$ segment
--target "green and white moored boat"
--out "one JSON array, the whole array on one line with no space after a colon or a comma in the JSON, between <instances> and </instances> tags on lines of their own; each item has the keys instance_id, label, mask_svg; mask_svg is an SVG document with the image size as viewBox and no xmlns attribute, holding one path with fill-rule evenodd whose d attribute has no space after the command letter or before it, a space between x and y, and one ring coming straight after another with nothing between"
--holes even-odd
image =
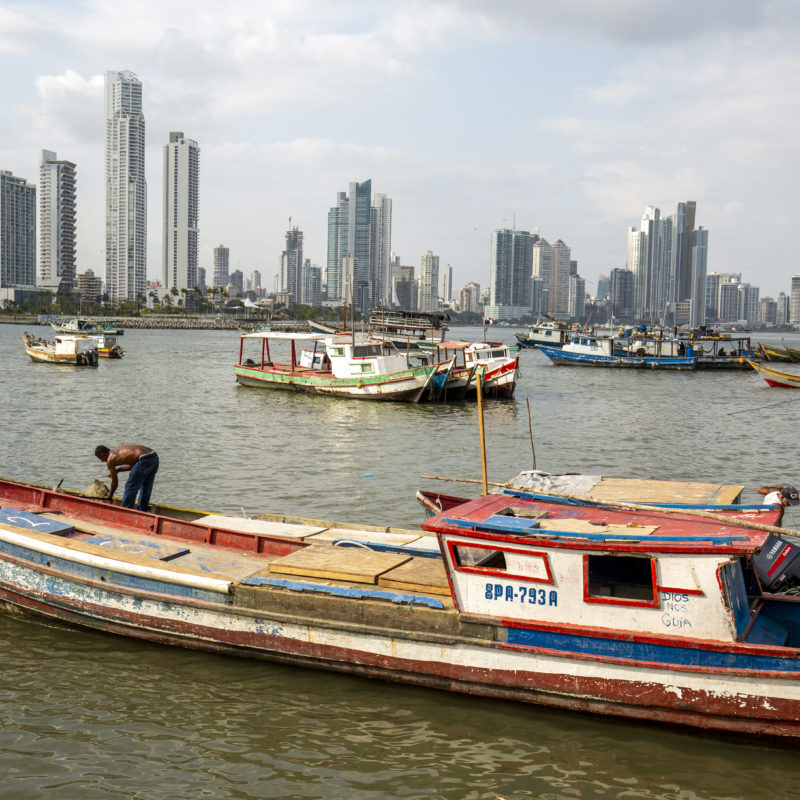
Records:
<instances>
[{"instance_id":1,"label":"green and white moored boat","mask_svg":"<svg viewBox=\"0 0 800 800\"><path fill-rule=\"evenodd\" d=\"M391 346L358 334L343 334L331 336L327 334L260 331L241 335L238 363L234 367L237 383L248 386L299 391L359 399L419 402L437 369L437 364L409 365L408 357ZM289 344L289 360L283 363L272 360L270 342L274 346L281 342ZM246 346L253 346L249 340L260 342L260 352L245 353ZM296 347L299 341L307 346Z\"/></svg>"}]
</instances>

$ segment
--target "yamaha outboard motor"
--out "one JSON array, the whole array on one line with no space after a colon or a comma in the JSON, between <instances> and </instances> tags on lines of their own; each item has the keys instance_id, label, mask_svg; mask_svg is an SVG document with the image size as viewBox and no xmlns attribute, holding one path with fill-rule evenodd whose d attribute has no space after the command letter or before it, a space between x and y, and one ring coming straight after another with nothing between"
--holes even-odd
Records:
<instances>
[{"instance_id":1,"label":"yamaha outboard motor","mask_svg":"<svg viewBox=\"0 0 800 800\"><path fill-rule=\"evenodd\" d=\"M791 587L800 583L800 546L791 543L770 533L760 552L752 557L751 563L757 574L764 591L774 593Z\"/></svg>"}]
</instances>

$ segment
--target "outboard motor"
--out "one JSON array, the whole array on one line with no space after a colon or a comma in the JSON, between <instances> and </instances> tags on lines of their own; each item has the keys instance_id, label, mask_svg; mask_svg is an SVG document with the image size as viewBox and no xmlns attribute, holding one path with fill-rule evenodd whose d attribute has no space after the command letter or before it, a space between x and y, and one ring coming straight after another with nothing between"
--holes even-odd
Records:
<instances>
[{"instance_id":1,"label":"outboard motor","mask_svg":"<svg viewBox=\"0 0 800 800\"><path fill-rule=\"evenodd\" d=\"M800 583L800 546L791 543L771 533L759 553L753 556L751 561L764 591L774 593L790 588Z\"/></svg>"}]
</instances>

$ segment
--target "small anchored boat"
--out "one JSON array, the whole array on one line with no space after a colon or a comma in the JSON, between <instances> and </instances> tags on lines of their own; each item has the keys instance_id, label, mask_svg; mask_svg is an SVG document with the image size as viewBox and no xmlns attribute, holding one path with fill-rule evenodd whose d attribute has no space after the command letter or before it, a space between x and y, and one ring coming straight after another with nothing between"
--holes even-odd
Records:
<instances>
[{"instance_id":1,"label":"small anchored boat","mask_svg":"<svg viewBox=\"0 0 800 800\"><path fill-rule=\"evenodd\" d=\"M748 361L749 365L764 379L769 386L779 388L793 388L800 389L800 374L796 373L790 373L779 371L770 366L763 364L759 364L752 361Z\"/></svg>"},{"instance_id":2,"label":"small anchored boat","mask_svg":"<svg viewBox=\"0 0 800 800\"><path fill-rule=\"evenodd\" d=\"M33 361L40 362L80 366L96 366L98 362L98 353L96 341L91 336L66 334L56 335L53 340L44 340L26 332L22 337L26 353Z\"/></svg>"}]
</instances>

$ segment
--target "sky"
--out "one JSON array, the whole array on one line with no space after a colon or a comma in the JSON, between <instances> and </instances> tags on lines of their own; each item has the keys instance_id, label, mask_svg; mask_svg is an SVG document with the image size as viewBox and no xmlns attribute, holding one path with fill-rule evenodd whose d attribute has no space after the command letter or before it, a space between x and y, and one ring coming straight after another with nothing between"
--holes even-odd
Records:
<instances>
[{"instance_id":1,"label":"sky","mask_svg":"<svg viewBox=\"0 0 800 800\"><path fill-rule=\"evenodd\" d=\"M761 297L790 291L790 277L800 271L794 252L800 195L795 185L800 174L800 4L792 0L672 0L668 4L630 0L212 0L28 0L0 3L0 167L37 184L41 148L76 163L78 179L78 269L104 274L104 74L109 70L132 70L142 82L147 141L148 225L148 279L161 279L163 145L175 130L200 143L200 263L211 277L214 246L229 246L231 269L260 270L264 287L272 290L290 222L304 231L304 255L320 266L326 262L327 211L351 182L372 179L372 190L393 199L392 249L402 262L417 268L428 249L453 268L455 287L473 281L488 286L492 232L500 227L527 230L568 244L592 295L599 276L626 264L627 227L639 225L645 205L656 205L668 216L680 201L697 201L697 224L709 229L708 271L742 273L742 280L761 287Z\"/></svg>"}]
</instances>

